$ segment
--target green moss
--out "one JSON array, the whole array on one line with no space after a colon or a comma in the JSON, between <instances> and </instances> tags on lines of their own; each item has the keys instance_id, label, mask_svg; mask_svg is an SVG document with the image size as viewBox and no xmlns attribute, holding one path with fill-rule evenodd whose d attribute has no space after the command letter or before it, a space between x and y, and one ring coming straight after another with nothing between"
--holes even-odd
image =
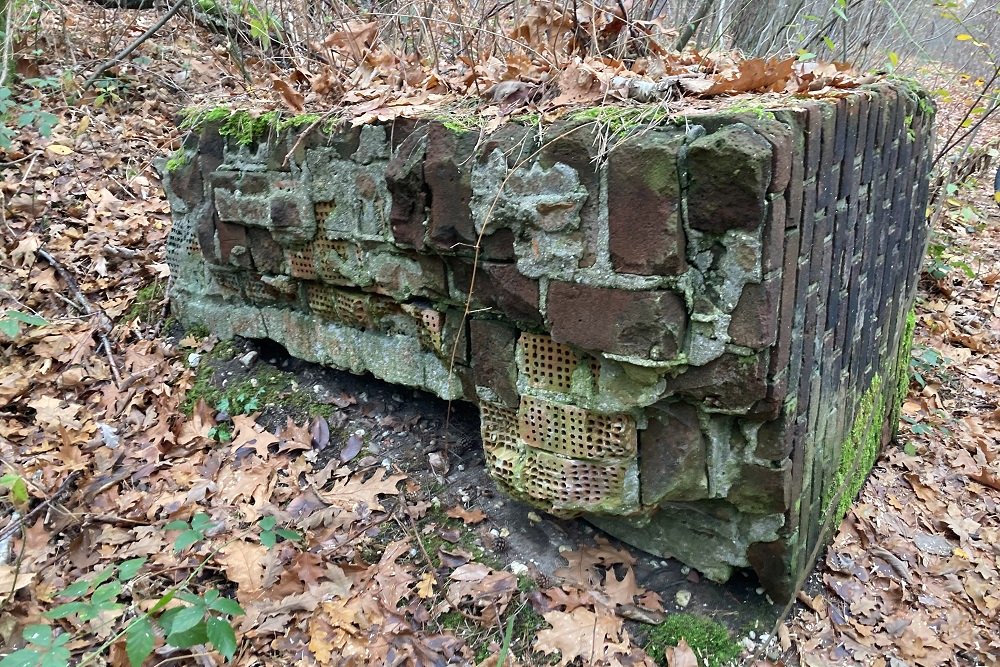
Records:
<instances>
[{"instance_id":1,"label":"green moss","mask_svg":"<svg viewBox=\"0 0 1000 667\"><path fill-rule=\"evenodd\" d=\"M703 617L691 614L673 614L650 631L645 648L646 652L659 664L665 664L664 650L668 646L676 646L682 637L699 658L699 664L703 667L719 667L737 659L742 653L741 647L730 635L727 629L719 623Z\"/></svg>"},{"instance_id":2,"label":"green moss","mask_svg":"<svg viewBox=\"0 0 1000 667\"><path fill-rule=\"evenodd\" d=\"M763 105L758 103L753 103L745 101L739 101L734 106L721 110L720 113L727 114L753 114L759 120L765 119L772 120L776 119L774 112Z\"/></svg>"},{"instance_id":3,"label":"green moss","mask_svg":"<svg viewBox=\"0 0 1000 667\"><path fill-rule=\"evenodd\" d=\"M193 153L193 151L182 149L177 149L167 160L165 166L168 173L173 173L190 163Z\"/></svg>"},{"instance_id":4,"label":"green moss","mask_svg":"<svg viewBox=\"0 0 1000 667\"><path fill-rule=\"evenodd\" d=\"M315 114L305 114L286 116L279 111L272 111L259 114L243 110L232 110L225 107L215 107L208 109L187 109L182 112L184 118L181 124L181 128L196 131L209 124L219 124L219 135L233 139L238 145L245 146L260 140L272 132L278 133L291 129L307 127L319 121L321 117Z\"/></svg>"},{"instance_id":5,"label":"green moss","mask_svg":"<svg viewBox=\"0 0 1000 667\"><path fill-rule=\"evenodd\" d=\"M835 498L837 492L843 488L838 503L833 525L838 525L843 519L862 486L878 455L886 416L886 399L881 376L876 375L868 389L863 395L857 405L855 419L847 438L842 447L839 466L831 485L825 490L823 503L824 511Z\"/></svg>"},{"instance_id":6,"label":"green moss","mask_svg":"<svg viewBox=\"0 0 1000 667\"><path fill-rule=\"evenodd\" d=\"M126 316L127 321L139 320L143 324L149 325L162 314L162 303L165 295L166 285L161 282L154 282L144 287L138 291Z\"/></svg>"},{"instance_id":7,"label":"green moss","mask_svg":"<svg viewBox=\"0 0 1000 667\"><path fill-rule=\"evenodd\" d=\"M264 411L276 406L283 412L301 416L330 416L333 409L331 405L316 402L308 391L298 387L292 374L283 372L267 364L259 364L254 367L253 373L221 388L216 381L216 372L222 364L235 358L239 351L231 341L220 341L203 359L197 370L196 378L180 407L189 415L199 400L203 400L213 408L233 415Z\"/></svg>"},{"instance_id":8,"label":"green moss","mask_svg":"<svg viewBox=\"0 0 1000 667\"><path fill-rule=\"evenodd\" d=\"M210 330L203 324L199 323L195 323L186 328L185 334L197 339L202 339L210 335Z\"/></svg>"},{"instance_id":9,"label":"green moss","mask_svg":"<svg viewBox=\"0 0 1000 667\"><path fill-rule=\"evenodd\" d=\"M916 316L915 311L911 309L906 318L906 323L898 351L896 368L897 372L897 400L900 405L905 399L908 393L911 376L910 371L911 354L916 323Z\"/></svg>"},{"instance_id":10,"label":"green moss","mask_svg":"<svg viewBox=\"0 0 1000 667\"><path fill-rule=\"evenodd\" d=\"M660 125L667 121L669 116L668 112L660 105L621 106L606 105L593 107L576 112L569 117L573 120L594 122L600 126L607 127L613 134L624 135L644 127Z\"/></svg>"}]
</instances>

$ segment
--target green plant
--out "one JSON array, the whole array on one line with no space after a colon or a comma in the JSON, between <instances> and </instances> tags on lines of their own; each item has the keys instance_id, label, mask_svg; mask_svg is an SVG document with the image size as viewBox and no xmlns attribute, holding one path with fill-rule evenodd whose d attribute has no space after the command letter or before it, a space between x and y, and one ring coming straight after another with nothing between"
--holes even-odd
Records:
<instances>
[{"instance_id":1,"label":"green plant","mask_svg":"<svg viewBox=\"0 0 1000 667\"><path fill-rule=\"evenodd\" d=\"M941 280L945 278L955 270L960 270L967 278L972 279L976 276L975 272L968 263L959 259L951 253L947 245L939 242L932 242L928 247L926 272L935 280Z\"/></svg>"},{"instance_id":2,"label":"green plant","mask_svg":"<svg viewBox=\"0 0 1000 667\"><path fill-rule=\"evenodd\" d=\"M704 667L720 667L738 658L742 652L740 645L732 639L727 629L717 622L692 614L673 614L650 631L645 648L648 654L659 664L664 664L664 652L666 646L676 646L683 637L698 657L700 665Z\"/></svg>"},{"instance_id":3,"label":"green plant","mask_svg":"<svg viewBox=\"0 0 1000 667\"><path fill-rule=\"evenodd\" d=\"M179 530L181 531L175 540L174 545L174 550L178 552L182 551L192 545L205 540L206 536L206 532L216 525L212 518L207 514L199 512L192 516L189 521L179 520L175 520L170 522L165 526L165 530Z\"/></svg>"},{"instance_id":4,"label":"green plant","mask_svg":"<svg viewBox=\"0 0 1000 667\"><path fill-rule=\"evenodd\" d=\"M36 99L26 103L20 102L14 98L12 90L4 85L0 90L0 144L0 148L5 149L10 148L18 130L31 126L35 127L43 137L48 137L59 120L57 116L41 109L41 101Z\"/></svg>"},{"instance_id":5,"label":"green plant","mask_svg":"<svg viewBox=\"0 0 1000 667\"><path fill-rule=\"evenodd\" d=\"M278 527L276 518L272 516L265 516L258 521L258 525L261 530L260 537L260 544L270 549L278 543L279 539L293 541L302 541L303 535L296 531L284 528Z\"/></svg>"},{"instance_id":6,"label":"green plant","mask_svg":"<svg viewBox=\"0 0 1000 667\"><path fill-rule=\"evenodd\" d=\"M26 483L20 475L13 473L8 473L0 477L0 487L7 488L10 498L12 503L19 506L25 505L29 499Z\"/></svg>"},{"instance_id":7,"label":"green plant","mask_svg":"<svg viewBox=\"0 0 1000 667\"><path fill-rule=\"evenodd\" d=\"M22 324L30 326L43 326L48 324L47 320L39 316L31 314L24 313L17 310L9 310L0 319L0 332L12 339L17 337L20 333Z\"/></svg>"},{"instance_id":8,"label":"green plant","mask_svg":"<svg viewBox=\"0 0 1000 667\"><path fill-rule=\"evenodd\" d=\"M162 596L148 612L137 612L120 632L84 658L80 664L92 661L117 639L124 635L126 653L131 667L140 667L154 650L157 634L153 624L158 625L166 643L176 648L188 648L201 644L209 644L228 660L235 654L237 642L230 618L246 613L236 601L221 596L217 590L209 589L200 597L184 590L180 587L172 589ZM125 609L121 599L128 585L146 564L146 558L134 558L106 568L94 576L76 581L56 595L67 600L42 615L51 621L75 619L79 625ZM24 628L23 638L27 646L4 657L0 662L0 667L68 667L72 655L67 645L76 635L68 632L55 633L51 624L34 624Z\"/></svg>"}]
</instances>

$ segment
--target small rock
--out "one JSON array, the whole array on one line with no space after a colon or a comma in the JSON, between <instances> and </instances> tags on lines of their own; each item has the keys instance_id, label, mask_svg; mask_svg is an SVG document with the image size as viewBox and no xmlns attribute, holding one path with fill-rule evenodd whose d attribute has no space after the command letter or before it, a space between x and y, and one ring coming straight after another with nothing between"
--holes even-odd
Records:
<instances>
[{"instance_id":1,"label":"small rock","mask_svg":"<svg viewBox=\"0 0 1000 667\"><path fill-rule=\"evenodd\" d=\"M239 357L239 363L245 368L249 368L253 364L256 359L258 355L257 351L252 350Z\"/></svg>"},{"instance_id":2,"label":"small rock","mask_svg":"<svg viewBox=\"0 0 1000 667\"><path fill-rule=\"evenodd\" d=\"M691 569L690 567L686 566L682 566L680 570L680 573L685 576L690 573ZM666 561L662 561L661 563L661 567L666 565Z\"/></svg>"},{"instance_id":3,"label":"small rock","mask_svg":"<svg viewBox=\"0 0 1000 667\"><path fill-rule=\"evenodd\" d=\"M542 520L540 516L534 511L528 511L527 517L531 523L540 523Z\"/></svg>"},{"instance_id":4,"label":"small rock","mask_svg":"<svg viewBox=\"0 0 1000 667\"><path fill-rule=\"evenodd\" d=\"M442 476L447 475L450 468L450 465L446 455L440 452L432 452L428 454L428 461L430 469L436 474Z\"/></svg>"},{"instance_id":5,"label":"small rock","mask_svg":"<svg viewBox=\"0 0 1000 667\"><path fill-rule=\"evenodd\" d=\"M196 368L200 363L202 354L195 352L193 352L188 355L187 360L189 367Z\"/></svg>"},{"instance_id":6,"label":"small rock","mask_svg":"<svg viewBox=\"0 0 1000 667\"><path fill-rule=\"evenodd\" d=\"M755 592L759 595L763 595L765 591L762 587L759 587L755 589Z\"/></svg>"},{"instance_id":7,"label":"small rock","mask_svg":"<svg viewBox=\"0 0 1000 667\"><path fill-rule=\"evenodd\" d=\"M520 562L516 561L512 561L509 566L511 572L516 575L520 575L528 572L529 568L524 564Z\"/></svg>"},{"instance_id":8,"label":"small rock","mask_svg":"<svg viewBox=\"0 0 1000 667\"><path fill-rule=\"evenodd\" d=\"M691 592L685 589L681 589L676 593L675 598L675 602L678 607L683 609L687 607L691 600L692 594Z\"/></svg>"},{"instance_id":9,"label":"small rock","mask_svg":"<svg viewBox=\"0 0 1000 667\"><path fill-rule=\"evenodd\" d=\"M751 653L755 650L756 646L754 641L748 637L743 637L740 642L743 647L746 651Z\"/></svg>"}]
</instances>

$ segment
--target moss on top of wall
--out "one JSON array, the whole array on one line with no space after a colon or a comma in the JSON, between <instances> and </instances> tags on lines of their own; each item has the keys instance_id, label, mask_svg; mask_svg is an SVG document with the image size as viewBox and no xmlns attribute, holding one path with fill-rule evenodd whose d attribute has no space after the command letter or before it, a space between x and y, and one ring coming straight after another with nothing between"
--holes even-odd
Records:
<instances>
[{"instance_id":1,"label":"moss on top of wall","mask_svg":"<svg viewBox=\"0 0 1000 667\"><path fill-rule=\"evenodd\" d=\"M279 111L271 111L259 114L249 111L218 106L206 109L190 108L182 111L183 120L180 126L184 129L199 130L209 124L218 124L220 136L232 138L240 145L249 145L265 137L271 132L278 133L291 129L307 127L318 122L322 117L316 114L287 115Z\"/></svg>"}]
</instances>

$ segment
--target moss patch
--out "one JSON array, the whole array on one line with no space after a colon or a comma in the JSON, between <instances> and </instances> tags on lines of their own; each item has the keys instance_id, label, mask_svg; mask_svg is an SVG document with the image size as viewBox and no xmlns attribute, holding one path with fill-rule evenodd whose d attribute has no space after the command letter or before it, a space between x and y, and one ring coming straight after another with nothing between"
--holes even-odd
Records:
<instances>
[{"instance_id":1,"label":"moss patch","mask_svg":"<svg viewBox=\"0 0 1000 667\"><path fill-rule=\"evenodd\" d=\"M137 320L144 325L151 324L160 317L166 288L166 284L162 282L153 282L138 291L126 316L126 320L131 321Z\"/></svg>"},{"instance_id":2,"label":"moss patch","mask_svg":"<svg viewBox=\"0 0 1000 667\"><path fill-rule=\"evenodd\" d=\"M244 146L253 144L271 133L280 133L286 130L307 127L321 120L317 114L284 115L279 110L258 114L242 110L232 110L225 107L215 107L208 109L187 109L183 111L184 119L181 124L182 128L196 131L208 124L219 124L219 136L231 138L239 145Z\"/></svg>"},{"instance_id":3,"label":"moss patch","mask_svg":"<svg viewBox=\"0 0 1000 667\"><path fill-rule=\"evenodd\" d=\"M838 503L833 525L837 525L842 521L854 499L860 491L878 455L885 421L887 404L881 376L876 375L868 389L861 398L856 409L856 416L842 449L839 465L832 484L825 493L823 502L824 512L836 495L837 491L843 488Z\"/></svg>"},{"instance_id":4,"label":"moss patch","mask_svg":"<svg viewBox=\"0 0 1000 667\"><path fill-rule=\"evenodd\" d=\"M900 405L905 399L909 389L910 377L910 364L913 341L916 323L916 316L915 311L911 309L907 315L905 327L898 351L896 368L897 372L897 400Z\"/></svg>"},{"instance_id":5,"label":"moss patch","mask_svg":"<svg viewBox=\"0 0 1000 667\"><path fill-rule=\"evenodd\" d=\"M683 638L696 654L702 667L721 667L739 658L742 653L742 648L731 636L728 630L719 623L703 617L692 614L673 614L650 631L645 647L646 652L660 665L665 664L665 647L674 646Z\"/></svg>"},{"instance_id":6,"label":"moss patch","mask_svg":"<svg viewBox=\"0 0 1000 667\"><path fill-rule=\"evenodd\" d=\"M648 126L658 126L667 121L669 114L661 105L651 105L636 106L596 106L575 113L570 116L571 120L584 121L592 121L617 135L625 135Z\"/></svg>"}]
</instances>

